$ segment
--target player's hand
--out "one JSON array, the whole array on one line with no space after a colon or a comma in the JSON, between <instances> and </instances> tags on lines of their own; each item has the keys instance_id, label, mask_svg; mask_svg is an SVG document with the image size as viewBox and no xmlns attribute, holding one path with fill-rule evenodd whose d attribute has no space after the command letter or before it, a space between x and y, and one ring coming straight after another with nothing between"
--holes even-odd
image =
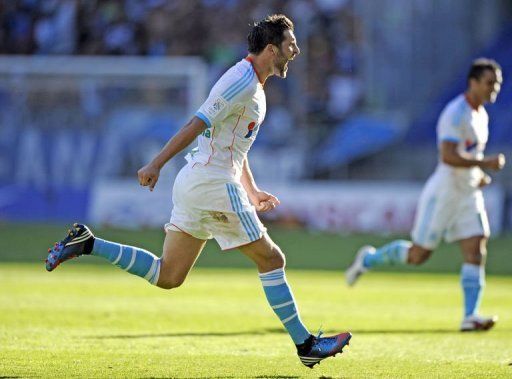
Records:
<instances>
[{"instance_id":1,"label":"player's hand","mask_svg":"<svg viewBox=\"0 0 512 379\"><path fill-rule=\"evenodd\" d=\"M484 168L490 169L495 171L499 171L500 170L504 167L506 162L505 155L501 153L496 155L484 158L483 163L484 161Z\"/></svg>"},{"instance_id":2,"label":"player's hand","mask_svg":"<svg viewBox=\"0 0 512 379\"><path fill-rule=\"evenodd\" d=\"M157 182L159 177L160 169L150 163L138 170L138 179L141 186L149 186L149 190L152 192Z\"/></svg>"},{"instance_id":3,"label":"player's hand","mask_svg":"<svg viewBox=\"0 0 512 379\"><path fill-rule=\"evenodd\" d=\"M492 179L489 175L485 174L484 175L483 177L482 177L478 186L480 188L482 188L492 183Z\"/></svg>"},{"instance_id":4,"label":"player's hand","mask_svg":"<svg viewBox=\"0 0 512 379\"><path fill-rule=\"evenodd\" d=\"M258 191L251 195L250 197L251 202L255 207L258 212L264 212L269 211L273 209L280 204L280 202L277 197L267 192L263 191Z\"/></svg>"}]
</instances>

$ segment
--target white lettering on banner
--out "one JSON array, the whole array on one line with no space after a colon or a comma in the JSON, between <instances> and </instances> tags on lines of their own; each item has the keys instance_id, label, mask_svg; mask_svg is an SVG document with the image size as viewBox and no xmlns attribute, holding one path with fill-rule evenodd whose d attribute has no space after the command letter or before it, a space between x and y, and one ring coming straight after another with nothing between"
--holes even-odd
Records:
<instances>
[{"instance_id":1,"label":"white lettering on banner","mask_svg":"<svg viewBox=\"0 0 512 379\"><path fill-rule=\"evenodd\" d=\"M275 220L294 220L312 229L343 233L361 232L374 233L409 233L412 227L417 204L423 184L419 183L395 182L352 183L342 182L296 182L280 185L272 184L260 184L260 187L278 196L282 204L271 212L260 214L262 218ZM154 192L142 191L135 181L105 180L95 185L90 204L90 216L92 221L99 224L136 227L147 226L159 227L164 222L169 219L172 206L169 193L172 183L159 183ZM493 235L498 234L502 228L504 192L500 186L492 186L484 191L486 205ZM174 178L176 175L166 175L161 178Z\"/></svg>"},{"instance_id":2,"label":"white lettering on banner","mask_svg":"<svg viewBox=\"0 0 512 379\"><path fill-rule=\"evenodd\" d=\"M90 182L90 176L93 175L94 154L96 139L93 134L84 132L76 133L64 130L54 135L47 136L46 141L40 130L28 128L21 133L18 148L18 152L14 166L14 182L40 189L57 186L69 185L79 188L87 187Z\"/></svg>"},{"instance_id":3,"label":"white lettering on banner","mask_svg":"<svg viewBox=\"0 0 512 379\"><path fill-rule=\"evenodd\" d=\"M47 171L45 167L45 156L41 133L40 131L29 127L20 134L20 140L18 146L18 153L16 157L16 161L14 167L14 174L15 182L24 185L32 185L35 187L40 189L46 186L48 179Z\"/></svg>"},{"instance_id":4,"label":"white lettering on banner","mask_svg":"<svg viewBox=\"0 0 512 379\"><path fill-rule=\"evenodd\" d=\"M95 141L94 134L82 132L77 134L69 131L63 131L57 135L52 145L51 169L52 177L52 184L60 186L65 185L70 185L76 188L81 188L85 187L90 183L91 179L94 156Z\"/></svg>"}]
</instances>

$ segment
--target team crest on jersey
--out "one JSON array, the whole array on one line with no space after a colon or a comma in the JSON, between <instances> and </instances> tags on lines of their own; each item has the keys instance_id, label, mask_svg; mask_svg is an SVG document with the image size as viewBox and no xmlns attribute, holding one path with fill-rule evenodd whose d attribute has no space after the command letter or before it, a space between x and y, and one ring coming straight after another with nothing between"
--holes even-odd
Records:
<instances>
[{"instance_id":1,"label":"team crest on jersey","mask_svg":"<svg viewBox=\"0 0 512 379\"><path fill-rule=\"evenodd\" d=\"M211 118L213 118L217 116L227 105L227 102L220 96L215 99L213 103L207 107L206 112Z\"/></svg>"},{"instance_id":2,"label":"team crest on jersey","mask_svg":"<svg viewBox=\"0 0 512 379\"><path fill-rule=\"evenodd\" d=\"M247 125L248 131L244 138L250 138L252 136L253 132L256 132L258 128L258 124L257 126L255 122L254 122L252 122Z\"/></svg>"}]
</instances>

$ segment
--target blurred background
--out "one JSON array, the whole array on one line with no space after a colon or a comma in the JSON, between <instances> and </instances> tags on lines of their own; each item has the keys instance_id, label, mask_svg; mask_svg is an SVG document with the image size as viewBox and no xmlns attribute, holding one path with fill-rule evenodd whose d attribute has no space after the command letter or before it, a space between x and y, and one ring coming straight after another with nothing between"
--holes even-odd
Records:
<instances>
[{"instance_id":1,"label":"blurred background","mask_svg":"<svg viewBox=\"0 0 512 379\"><path fill-rule=\"evenodd\" d=\"M273 13L286 13L294 22L301 55L291 64L288 79L271 78L266 85L268 114L249 157L259 186L278 195L283 204L266 218L270 221L292 227L341 233L407 234L412 225L416 204L422 185L437 165L435 130L438 115L446 103L465 89L467 71L472 60L483 55L495 59L503 66L504 84L496 104L487 107L490 117L489 153L504 152L512 160L512 82L507 78L512 70L512 3L508 0L358 0L182 0L1 0L0 11L0 229L13 222L64 223L80 220L94 225L127 228L161 228L170 216L172 179L185 162L182 154L167 165L153 194L137 185L136 173L193 114L206 97L210 88L226 69L246 56L246 37L251 23ZM493 232L496 236L512 227L512 174L508 165L503 172L493 175L494 182L485 192Z\"/></svg>"}]
</instances>

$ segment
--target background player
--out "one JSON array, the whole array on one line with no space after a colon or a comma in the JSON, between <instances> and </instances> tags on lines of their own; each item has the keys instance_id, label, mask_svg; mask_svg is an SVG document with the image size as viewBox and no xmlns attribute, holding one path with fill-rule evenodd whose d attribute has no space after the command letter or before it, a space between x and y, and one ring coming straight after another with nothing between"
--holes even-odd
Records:
<instances>
[{"instance_id":1,"label":"background player","mask_svg":"<svg viewBox=\"0 0 512 379\"><path fill-rule=\"evenodd\" d=\"M464 318L460 326L461 331L487 330L493 326L498 317L482 317L477 314L485 280L485 267L486 246L489 235L489 226L481 188L489 184L492 179L481 169L500 170L504 167L505 159L503 154L484 157L484 151L488 136L488 116L482 104L494 103L501 88L502 78L501 67L493 60L482 58L474 61L468 75L466 92L458 96L445 107L440 116L437 127L438 142L440 161L435 171L426 183L420 198L412 235L412 241L397 240L377 249L371 246L364 246L359 250L353 263L346 271L346 280L349 285L353 285L362 273L373 267L390 264L422 264L428 259L443 237L446 242L459 242L464 261L461 271L461 281L464 298Z\"/></svg>"},{"instance_id":2,"label":"background player","mask_svg":"<svg viewBox=\"0 0 512 379\"><path fill-rule=\"evenodd\" d=\"M248 35L249 55L226 72L213 87L208 98L190 122L177 133L151 162L138 171L139 183L152 191L158 180L160 171L168 161L198 138L198 147L187 156L188 163L176 177L173 190L173 208L170 222L165 226L166 234L161 259L142 249L96 238L85 225L75 224L67 237L50 249L46 267L50 272L62 262L79 255L88 254L101 256L130 273L143 277L151 283L165 289L175 288L182 284L208 239L215 238L223 250L237 248L256 263L267 300L296 344L299 357L304 365L312 367L323 359L341 352L352 336L349 332L330 337L314 337L302 323L284 272L285 258L279 247L271 240L256 213L268 211L280 204L275 196L257 188L246 156L266 115L266 104L263 86L268 77L274 75L285 78L289 61L293 60L300 52L295 39L293 23L284 15L273 15L255 24Z\"/></svg>"}]
</instances>

